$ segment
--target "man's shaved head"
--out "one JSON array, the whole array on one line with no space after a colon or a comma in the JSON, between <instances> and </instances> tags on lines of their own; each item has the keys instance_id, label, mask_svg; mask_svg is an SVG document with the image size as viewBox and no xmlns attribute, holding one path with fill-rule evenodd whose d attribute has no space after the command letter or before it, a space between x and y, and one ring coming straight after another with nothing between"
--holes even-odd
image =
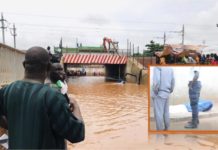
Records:
<instances>
[{"instance_id":1,"label":"man's shaved head","mask_svg":"<svg viewBox=\"0 0 218 150\"><path fill-rule=\"evenodd\" d=\"M47 51L48 50L43 49L45 48L39 47L33 47L29 49L28 49L25 56L25 62L35 63L33 62L42 63L48 63L49 61L49 55Z\"/></svg>"},{"instance_id":2,"label":"man's shaved head","mask_svg":"<svg viewBox=\"0 0 218 150\"><path fill-rule=\"evenodd\" d=\"M29 49L28 49L25 55L24 66L26 73L34 74L38 74L45 73L47 70L49 66L50 62L49 54L48 54L47 50L43 49L45 48L39 47L33 47Z\"/></svg>"}]
</instances>

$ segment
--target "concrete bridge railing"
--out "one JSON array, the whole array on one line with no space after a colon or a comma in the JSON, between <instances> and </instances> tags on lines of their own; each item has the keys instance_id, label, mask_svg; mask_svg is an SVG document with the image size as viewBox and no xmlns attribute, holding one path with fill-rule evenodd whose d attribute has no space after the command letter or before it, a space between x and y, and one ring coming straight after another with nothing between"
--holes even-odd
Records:
<instances>
[{"instance_id":1,"label":"concrete bridge railing","mask_svg":"<svg viewBox=\"0 0 218 150\"><path fill-rule=\"evenodd\" d=\"M23 52L19 50L15 49L11 47L0 43L0 86L6 84L7 84L19 79L22 79L24 74L24 69L22 63L24 60L25 52Z\"/></svg>"},{"instance_id":2,"label":"concrete bridge railing","mask_svg":"<svg viewBox=\"0 0 218 150\"><path fill-rule=\"evenodd\" d=\"M135 58L129 58L127 63L126 72L128 75L127 77L126 75L126 79L129 83L130 82L141 84L146 84L147 80L148 73L148 69L147 71L142 64L138 62ZM132 75L133 76L128 76L130 75L128 74Z\"/></svg>"}]
</instances>

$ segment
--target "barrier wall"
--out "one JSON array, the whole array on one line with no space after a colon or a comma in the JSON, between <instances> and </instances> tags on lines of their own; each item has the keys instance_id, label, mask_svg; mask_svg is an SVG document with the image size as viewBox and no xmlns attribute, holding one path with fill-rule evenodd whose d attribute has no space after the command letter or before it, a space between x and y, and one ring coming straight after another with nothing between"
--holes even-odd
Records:
<instances>
[{"instance_id":1,"label":"barrier wall","mask_svg":"<svg viewBox=\"0 0 218 150\"><path fill-rule=\"evenodd\" d=\"M134 58L129 58L127 64L126 71L127 75L126 73L126 78L127 82L129 82L141 84L146 84L147 80L147 72L148 74L147 70L145 70L142 64L138 62L135 58L133 59Z\"/></svg>"},{"instance_id":2,"label":"barrier wall","mask_svg":"<svg viewBox=\"0 0 218 150\"><path fill-rule=\"evenodd\" d=\"M7 84L19 79L22 79L24 74L24 69L22 63L24 59L25 52L23 52L19 50L15 49L11 47L0 43L0 85L2 85Z\"/></svg>"},{"instance_id":3,"label":"barrier wall","mask_svg":"<svg viewBox=\"0 0 218 150\"><path fill-rule=\"evenodd\" d=\"M134 60L135 58L138 62L139 63L143 65L144 62L144 67L148 67L148 65L155 65L156 63L156 57L144 57L144 59L143 61L143 57L134 57Z\"/></svg>"}]
</instances>

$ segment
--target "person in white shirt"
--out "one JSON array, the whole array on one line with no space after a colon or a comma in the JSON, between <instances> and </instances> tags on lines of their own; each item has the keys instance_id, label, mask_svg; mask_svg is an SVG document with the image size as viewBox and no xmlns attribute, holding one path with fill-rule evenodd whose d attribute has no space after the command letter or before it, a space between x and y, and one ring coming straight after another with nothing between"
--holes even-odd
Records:
<instances>
[{"instance_id":1,"label":"person in white shirt","mask_svg":"<svg viewBox=\"0 0 218 150\"><path fill-rule=\"evenodd\" d=\"M170 67L154 67L153 81L152 90L151 89L152 95L154 112L154 116L156 121L156 129L159 130L168 130L170 125L169 110L169 97L172 92L173 92L175 84L174 73L172 68Z\"/></svg>"}]
</instances>

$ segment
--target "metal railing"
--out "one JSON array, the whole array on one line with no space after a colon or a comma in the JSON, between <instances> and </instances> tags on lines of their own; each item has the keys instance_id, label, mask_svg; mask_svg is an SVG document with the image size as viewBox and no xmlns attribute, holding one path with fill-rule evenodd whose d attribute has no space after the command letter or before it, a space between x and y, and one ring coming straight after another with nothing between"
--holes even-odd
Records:
<instances>
[{"instance_id":1,"label":"metal railing","mask_svg":"<svg viewBox=\"0 0 218 150\"><path fill-rule=\"evenodd\" d=\"M0 85L7 84L19 79L22 79L24 74L24 69L22 63L24 60L25 52L20 51L20 50L15 49L11 47L0 43Z\"/></svg>"}]
</instances>

